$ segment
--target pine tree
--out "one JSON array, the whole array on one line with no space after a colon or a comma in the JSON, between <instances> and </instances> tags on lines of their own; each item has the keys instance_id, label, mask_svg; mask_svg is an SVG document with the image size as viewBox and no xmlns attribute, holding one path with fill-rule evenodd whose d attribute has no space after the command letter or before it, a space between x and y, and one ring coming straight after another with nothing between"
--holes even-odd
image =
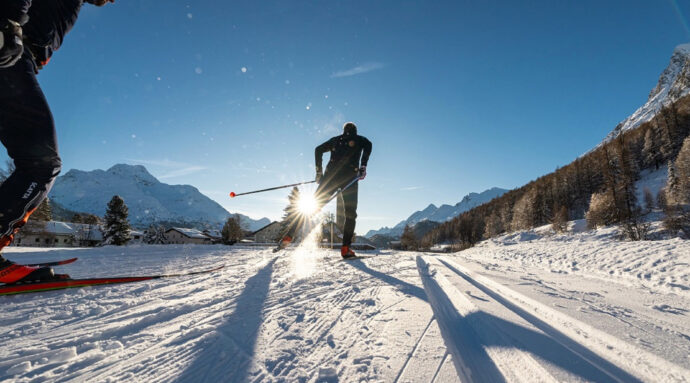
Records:
<instances>
[{"instance_id":1,"label":"pine tree","mask_svg":"<svg viewBox=\"0 0 690 383\"><path fill-rule=\"evenodd\" d=\"M103 230L104 244L110 244L119 246L124 245L130 240L130 225L128 221L128 208L121 196L115 195L108 204L106 213L104 217L105 225Z\"/></svg>"},{"instance_id":2,"label":"pine tree","mask_svg":"<svg viewBox=\"0 0 690 383\"><path fill-rule=\"evenodd\" d=\"M644 195L645 207L648 212L650 212L654 209L655 205L655 200L653 195L649 188L645 187L643 191Z\"/></svg>"},{"instance_id":3,"label":"pine tree","mask_svg":"<svg viewBox=\"0 0 690 383\"><path fill-rule=\"evenodd\" d=\"M52 210L49 199L45 198L36 210L31 216L30 219L34 221L42 221L47 222L52 220Z\"/></svg>"},{"instance_id":4,"label":"pine tree","mask_svg":"<svg viewBox=\"0 0 690 383\"><path fill-rule=\"evenodd\" d=\"M418 247L418 242L413 230L409 225L406 225L404 229L403 233L401 237L401 244L403 249L408 250L416 250Z\"/></svg>"},{"instance_id":5,"label":"pine tree","mask_svg":"<svg viewBox=\"0 0 690 383\"><path fill-rule=\"evenodd\" d=\"M597 227L609 225L617 221L615 203L612 193L605 191L600 193L594 193L591 197L589 209L586 214L586 216L588 227L592 229Z\"/></svg>"},{"instance_id":6,"label":"pine tree","mask_svg":"<svg viewBox=\"0 0 690 383\"><path fill-rule=\"evenodd\" d=\"M666 187L666 197L667 205L674 205L678 203L679 191L679 180L676 173L675 165L673 161L668 161L668 175Z\"/></svg>"},{"instance_id":7,"label":"pine tree","mask_svg":"<svg viewBox=\"0 0 690 383\"><path fill-rule=\"evenodd\" d=\"M646 128L644 139L643 154L644 160L644 164L648 167L654 166L656 170L657 170L662 162L662 158L659 146L656 140L656 130L652 127Z\"/></svg>"},{"instance_id":8,"label":"pine tree","mask_svg":"<svg viewBox=\"0 0 690 383\"><path fill-rule=\"evenodd\" d=\"M288 197L288 204L285 208L283 218L281 222L280 232L279 239L281 239L286 235L293 225L299 225L301 220L299 216L298 202L300 198L300 192L297 187L293 187Z\"/></svg>"},{"instance_id":9,"label":"pine tree","mask_svg":"<svg viewBox=\"0 0 690 383\"><path fill-rule=\"evenodd\" d=\"M496 236L500 234L504 231L502 223L499 214L494 212L487 218L484 233L484 238L490 238Z\"/></svg>"},{"instance_id":10,"label":"pine tree","mask_svg":"<svg viewBox=\"0 0 690 383\"><path fill-rule=\"evenodd\" d=\"M152 225L145 231L144 242L147 244L167 244L167 239L165 235L165 228L161 225Z\"/></svg>"},{"instance_id":11,"label":"pine tree","mask_svg":"<svg viewBox=\"0 0 690 383\"><path fill-rule=\"evenodd\" d=\"M554 209L555 213L551 223L554 231L558 233L563 233L567 231L568 222L569 220L567 207L563 206L559 207Z\"/></svg>"},{"instance_id":12,"label":"pine tree","mask_svg":"<svg viewBox=\"0 0 690 383\"><path fill-rule=\"evenodd\" d=\"M686 137L674 163L678 181L677 182L677 203L688 204L690 203L690 137Z\"/></svg>"},{"instance_id":13,"label":"pine tree","mask_svg":"<svg viewBox=\"0 0 690 383\"><path fill-rule=\"evenodd\" d=\"M232 245L242 239L243 235L241 224L241 217L236 214L227 219L222 229L221 234L223 243L227 245Z\"/></svg>"},{"instance_id":14,"label":"pine tree","mask_svg":"<svg viewBox=\"0 0 690 383\"><path fill-rule=\"evenodd\" d=\"M535 198L537 194L534 189L530 189L529 191L525 192L521 198L515 203L513 210L513 215L511 225L511 230L515 231L532 229L535 223L534 216L535 218Z\"/></svg>"}]
</instances>

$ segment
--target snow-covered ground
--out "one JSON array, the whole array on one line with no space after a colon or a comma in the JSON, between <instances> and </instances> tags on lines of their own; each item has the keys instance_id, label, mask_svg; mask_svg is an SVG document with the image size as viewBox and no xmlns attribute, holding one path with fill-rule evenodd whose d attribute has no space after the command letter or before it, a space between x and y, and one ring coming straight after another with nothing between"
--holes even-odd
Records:
<instances>
[{"instance_id":1,"label":"snow-covered ground","mask_svg":"<svg viewBox=\"0 0 690 383\"><path fill-rule=\"evenodd\" d=\"M365 258L343 262L334 251L302 247L278 253L250 248L216 246L136 246L73 250L8 248L5 256L16 261L33 262L79 256L79 262L58 269L75 277L149 274L195 270L222 264L227 266L218 273L118 285L0 297L0 381L242 382L247 381L347 382L568 381L690 381L690 241L619 242L606 230L561 237L538 231L502 237L457 254L448 255L385 251L368 253Z\"/></svg>"}]
</instances>

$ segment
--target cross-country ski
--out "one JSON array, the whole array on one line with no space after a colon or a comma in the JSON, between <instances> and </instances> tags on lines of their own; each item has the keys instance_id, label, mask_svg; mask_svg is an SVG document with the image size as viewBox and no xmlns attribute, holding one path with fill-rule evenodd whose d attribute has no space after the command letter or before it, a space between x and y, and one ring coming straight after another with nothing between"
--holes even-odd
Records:
<instances>
[{"instance_id":1,"label":"cross-country ski","mask_svg":"<svg viewBox=\"0 0 690 383\"><path fill-rule=\"evenodd\" d=\"M0 285L0 295L7 295L33 293L64 289L88 287L105 285L129 283L137 282L156 279L189 276L209 273L221 270L224 266L220 266L211 269L174 274L163 274L143 276L109 277L74 279L69 278L26 283L20 283ZM54 265L41 264L41 267Z\"/></svg>"}]
</instances>

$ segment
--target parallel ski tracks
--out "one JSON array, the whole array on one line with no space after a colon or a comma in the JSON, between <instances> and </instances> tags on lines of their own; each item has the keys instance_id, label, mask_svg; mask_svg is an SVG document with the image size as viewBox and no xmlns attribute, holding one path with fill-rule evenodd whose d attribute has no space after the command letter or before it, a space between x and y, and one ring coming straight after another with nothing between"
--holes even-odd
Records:
<instances>
[{"instance_id":1,"label":"parallel ski tracks","mask_svg":"<svg viewBox=\"0 0 690 383\"><path fill-rule=\"evenodd\" d=\"M446 342L459 374L469 381L476 381L488 378L499 381L548 381L578 379L620 382L651 381L664 381L675 382L690 381L690 371L607 334L471 271L444 257L421 256L417 257L418 269ZM477 360L497 366L492 375L487 375L487 369L476 369ZM514 371L516 359L522 359L519 372Z\"/></svg>"},{"instance_id":2,"label":"parallel ski tracks","mask_svg":"<svg viewBox=\"0 0 690 383\"><path fill-rule=\"evenodd\" d=\"M431 326L435 320L433 316L429 321L424 330L422 334L416 342L412 350L409 354L404 364L400 370L393 383L398 383L405 372L410 362L419 348L420 345L427 334ZM437 370L437 372L440 368L440 364ZM441 366L443 362L442 359Z\"/></svg>"}]
</instances>

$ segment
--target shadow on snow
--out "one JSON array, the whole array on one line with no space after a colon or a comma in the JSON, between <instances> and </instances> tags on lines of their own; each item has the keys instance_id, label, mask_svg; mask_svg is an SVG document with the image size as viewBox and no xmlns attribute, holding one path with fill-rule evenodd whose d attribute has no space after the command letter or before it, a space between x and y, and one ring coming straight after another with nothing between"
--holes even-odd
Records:
<instances>
[{"instance_id":1,"label":"shadow on snow","mask_svg":"<svg viewBox=\"0 0 690 383\"><path fill-rule=\"evenodd\" d=\"M263 320L263 308L268 295L274 265L277 259L274 259L246 281L246 286L237 300L234 310L227 320L217 328L213 338L205 340L199 347L201 351L195 356L195 360L189 366L177 379L178 382L242 382L250 380L248 375L252 363L259 330Z\"/></svg>"}]
</instances>

